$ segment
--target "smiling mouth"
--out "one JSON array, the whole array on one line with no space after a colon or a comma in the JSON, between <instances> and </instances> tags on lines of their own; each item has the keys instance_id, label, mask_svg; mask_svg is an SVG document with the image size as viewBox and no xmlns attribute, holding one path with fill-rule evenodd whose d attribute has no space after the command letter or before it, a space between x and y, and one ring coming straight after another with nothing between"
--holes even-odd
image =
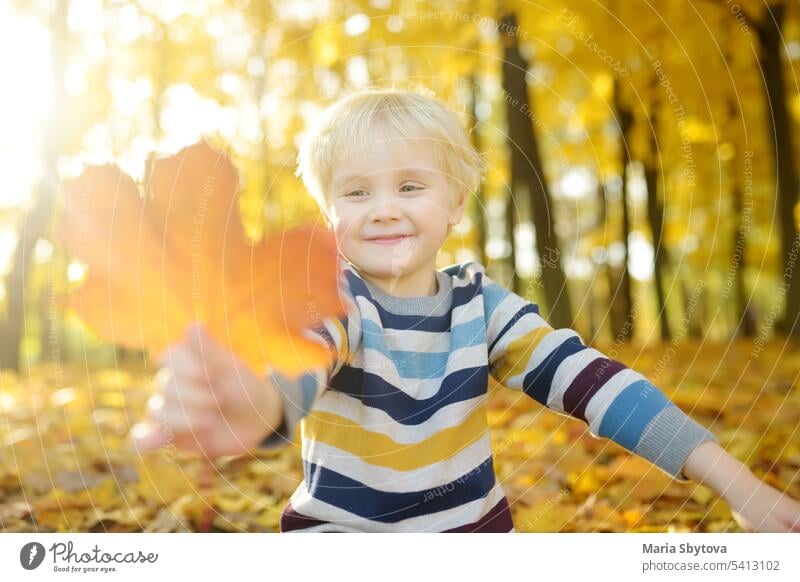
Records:
<instances>
[{"instance_id":1,"label":"smiling mouth","mask_svg":"<svg viewBox=\"0 0 800 582\"><path fill-rule=\"evenodd\" d=\"M408 235L404 235L396 237L388 238L380 238L368 239L367 238L368 242L385 245L390 244L396 244L412 236Z\"/></svg>"}]
</instances>

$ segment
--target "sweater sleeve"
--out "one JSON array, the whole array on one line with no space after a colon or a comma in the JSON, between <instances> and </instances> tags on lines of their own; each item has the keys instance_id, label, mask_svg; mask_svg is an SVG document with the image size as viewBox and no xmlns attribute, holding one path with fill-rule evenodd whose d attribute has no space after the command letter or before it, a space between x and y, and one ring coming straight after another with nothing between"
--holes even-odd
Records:
<instances>
[{"instance_id":1,"label":"sweater sleeve","mask_svg":"<svg viewBox=\"0 0 800 582\"><path fill-rule=\"evenodd\" d=\"M509 291L486 276L483 272L483 293L486 316L490 374L500 383L512 389L520 390L551 410L586 422L593 437L610 439L632 452L652 462L674 479L681 482L689 481L682 471L686 459L697 446L706 441L719 441L716 436L684 413L644 376L583 343L578 334L571 329L553 329L539 314L538 306Z\"/></svg>"},{"instance_id":2,"label":"sweater sleeve","mask_svg":"<svg viewBox=\"0 0 800 582\"><path fill-rule=\"evenodd\" d=\"M336 374L349 355L348 334L348 316L325 318L315 326L306 330L304 336L326 347L333 356L330 366L310 370L297 379L292 379L275 370L269 370L265 376L276 385L282 397L283 419L280 426L260 443L259 448L264 449L274 448L291 442L297 423L310 412L314 405L327 389L330 378Z\"/></svg>"}]
</instances>

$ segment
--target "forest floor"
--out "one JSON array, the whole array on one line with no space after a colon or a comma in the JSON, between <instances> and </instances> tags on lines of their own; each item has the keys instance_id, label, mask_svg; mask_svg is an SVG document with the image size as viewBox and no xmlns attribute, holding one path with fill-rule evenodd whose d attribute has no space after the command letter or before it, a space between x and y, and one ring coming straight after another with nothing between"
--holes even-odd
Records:
<instances>
[{"instance_id":1,"label":"forest floor","mask_svg":"<svg viewBox=\"0 0 800 582\"><path fill-rule=\"evenodd\" d=\"M151 531L277 531L282 508L303 477L298 445L216 460L212 466L201 459L178 459L169 448L143 458L133 453L128 437L129 428L139 419L153 387L151 371L129 369L87 370L43 364L25 378L3 371L0 381L0 531L14 532ZM740 531L726 503L706 487L675 481L657 467L608 440L593 437L583 422L552 412L521 393L492 384L488 409L495 458L495 471L510 500L518 531L551 532L717 532ZM756 350L752 341L741 340L719 345L686 342L645 347L597 348L643 373L685 412L716 434L724 448L746 464L764 481L800 500L800 351L777 339Z\"/></svg>"}]
</instances>

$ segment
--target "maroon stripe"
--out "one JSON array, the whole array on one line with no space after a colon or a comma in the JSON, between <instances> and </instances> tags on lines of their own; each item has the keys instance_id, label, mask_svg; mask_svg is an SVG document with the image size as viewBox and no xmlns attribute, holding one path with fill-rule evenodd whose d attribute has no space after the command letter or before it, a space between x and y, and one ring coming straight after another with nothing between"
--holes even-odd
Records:
<instances>
[{"instance_id":1,"label":"maroon stripe","mask_svg":"<svg viewBox=\"0 0 800 582\"><path fill-rule=\"evenodd\" d=\"M280 531L281 533L330 523L328 522L315 519L301 514L294 510L290 502L288 502L281 515L280 524Z\"/></svg>"},{"instance_id":2,"label":"maroon stripe","mask_svg":"<svg viewBox=\"0 0 800 582\"><path fill-rule=\"evenodd\" d=\"M618 361L603 357L598 357L587 365L576 377L564 393L563 401L564 411L586 422L585 411L589 401L611 377L627 367Z\"/></svg>"},{"instance_id":3,"label":"maroon stripe","mask_svg":"<svg viewBox=\"0 0 800 582\"><path fill-rule=\"evenodd\" d=\"M472 523L455 528L447 530L443 533L509 533L514 526L512 521L510 509L505 495L490 511L477 521Z\"/></svg>"}]
</instances>

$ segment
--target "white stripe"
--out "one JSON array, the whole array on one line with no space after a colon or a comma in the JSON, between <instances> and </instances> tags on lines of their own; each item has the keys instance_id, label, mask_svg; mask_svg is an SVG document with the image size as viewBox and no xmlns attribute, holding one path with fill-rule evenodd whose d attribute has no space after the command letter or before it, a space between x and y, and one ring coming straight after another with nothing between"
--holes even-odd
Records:
<instances>
[{"instance_id":1,"label":"white stripe","mask_svg":"<svg viewBox=\"0 0 800 582\"><path fill-rule=\"evenodd\" d=\"M370 348L363 349L360 356L364 358L363 369L369 371L379 371L382 379L415 399L420 400L428 399L440 392L443 379L454 372L468 368L484 366L486 362L486 346L483 344L460 349L450 354L443 373L438 377L426 379L410 378L401 377L393 360L387 357L380 351Z\"/></svg>"},{"instance_id":2,"label":"white stripe","mask_svg":"<svg viewBox=\"0 0 800 582\"><path fill-rule=\"evenodd\" d=\"M489 361L493 363L506 353L508 347L511 342L539 328L550 328L549 324L537 314L528 312L521 316L493 347L489 356ZM571 329L567 328L562 330L555 330L562 332L562 336L566 332L571 332L566 335L576 334ZM497 335L487 335L487 339L495 338ZM554 334L550 333L545 336L545 340ZM508 322L512 316L510 316L504 320Z\"/></svg>"},{"instance_id":3,"label":"white stripe","mask_svg":"<svg viewBox=\"0 0 800 582\"><path fill-rule=\"evenodd\" d=\"M355 352L359 347L361 343L362 329L361 315L356 305L353 312L348 313L348 324L347 328L348 336L348 345L351 353Z\"/></svg>"},{"instance_id":4,"label":"white stripe","mask_svg":"<svg viewBox=\"0 0 800 582\"><path fill-rule=\"evenodd\" d=\"M468 400L453 403L440 408L427 420L417 425L407 425L397 421L383 410L365 405L360 400L333 390L328 390L317 402L314 410L339 415L361 426L367 430L383 434L396 442L404 444L413 444L423 441L440 431L461 424L465 418L486 403L487 395L483 394Z\"/></svg>"},{"instance_id":5,"label":"white stripe","mask_svg":"<svg viewBox=\"0 0 800 582\"><path fill-rule=\"evenodd\" d=\"M548 396L548 407L559 412L565 412L563 399L566 391L578 375L593 361L599 357L606 357L596 349L588 348L571 355L566 358L560 363L554 376L550 392Z\"/></svg>"},{"instance_id":6,"label":"white stripe","mask_svg":"<svg viewBox=\"0 0 800 582\"><path fill-rule=\"evenodd\" d=\"M626 388L635 382L646 378L640 373L628 368L621 371L611 377L603 386L591 399L586 408L586 418L589 423L590 432L597 437L604 416L613 400Z\"/></svg>"},{"instance_id":7,"label":"white stripe","mask_svg":"<svg viewBox=\"0 0 800 582\"><path fill-rule=\"evenodd\" d=\"M316 328L321 324L331 335L338 350L341 350L341 334L338 333L338 327L330 320L333 318L325 318L315 325ZM309 339L317 342L326 347L328 346L328 343L323 335L315 329L310 328L302 329L301 335Z\"/></svg>"},{"instance_id":8,"label":"white stripe","mask_svg":"<svg viewBox=\"0 0 800 582\"><path fill-rule=\"evenodd\" d=\"M493 338L497 336L506 324L522 307L528 303L520 297L504 289L508 293L495 308L487 325L487 334L489 338Z\"/></svg>"},{"instance_id":9,"label":"white stripe","mask_svg":"<svg viewBox=\"0 0 800 582\"><path fill-rule=\"evenodd\" d=\"M451 320L457 322L463 322L470 321L485 314L482 303L482 297L478 294L465 304L457 306L451 310ZM362 321L368 320L374 323L377 327L382 328L380 315L376 306L370 300L363 296L358 296L356 299L360 312ZM430 332L418 329L402 330L389 329L385 331L385 335L390 336L401 331L406 332L413 332L431 335L435 335L440 332ZM444 315L438 317L444 317Z\"/></svg>"},{"instance_id":10,"label":"white stripe","mask_svg":"<svg viewBox=\"0 0 800 582\"><path fill-rule=\"evenodd\" d=\"M488 430L482 436L448 459L412 471L400 471L371 464L357 456L320 441L307 441L303 443L303 459L359 481L376 490L391 493L399 493L411 491L432 490L447 484L474 470L492 454L491 441ZM491 467L482 470L491 471Z\"/></svg>"},{"instance_id":11,"label":"white stripe","mask_svg":"<svg viewBox=\"0 0 800 582\"><path fill-rule=\"evenodd\" d=\"M567 328L555 330L545 335L534 350L523 372L507 380L506 386L522 390L524 377L531 371L543 363L559 346L572 337L580 337L574 330ZM512 354L508 354L507 357L516 357ZM514 333L515 337L520 336Z\"/></svg>"},{"instance_id":12,"label":"white stripe","mask_svg":"<svg viewBox=\"0 0 800 582\"><path fill-rule=\"evenodd\" d=\"M383 532L411 533L444 531L477 521L503 498L505 494L498 482L485 497L448 510L407 519L396 523L387 523L369 520L312 497L308 492L304 479L290 499L292 507L299 513L305 516L338 524L364 532L378 533Z\"/></svg>"}]
</instances>

